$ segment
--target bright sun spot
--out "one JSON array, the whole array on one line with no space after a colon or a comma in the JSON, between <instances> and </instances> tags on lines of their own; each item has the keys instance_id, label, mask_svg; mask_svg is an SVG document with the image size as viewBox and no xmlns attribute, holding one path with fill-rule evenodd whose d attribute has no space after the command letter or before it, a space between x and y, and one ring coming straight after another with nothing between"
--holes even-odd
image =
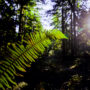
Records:
<instances>
[{"instance_id":1,"label":"bright sun spot","mask_svg":"<svg viewBox=\"0 0 90 90\"><path fill-rule=\"evenodd\" d=\"M88 0L87 3L87 8L90 8L90 0Z\"/></svg>"}]
</instances>

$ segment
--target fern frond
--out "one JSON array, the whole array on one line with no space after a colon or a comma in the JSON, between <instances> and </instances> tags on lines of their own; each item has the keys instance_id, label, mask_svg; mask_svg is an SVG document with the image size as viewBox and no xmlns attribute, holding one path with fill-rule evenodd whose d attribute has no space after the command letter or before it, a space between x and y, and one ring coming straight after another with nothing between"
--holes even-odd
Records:
<instances>
[{"instance_id":1,"label":"fern frond","mask_svg":"<svg viewBox=\"0 0 90 90\"><path fill-rule=\"evenodd\" d=\"M15 75L23 76L21 74L17 74L16 72L17 68L19 71L26 72L25 68L28 67L30 67L30 65L32 62L36 62L35 61L39 56L40 55L44 53L45 49L46 46L48 48L51 43L52 43L51 39L59 39L66 38L63 34L62 38L59 34L61 34L61 32L56 30L52 30L54 31L50 31L46 33L47 32L40 32L32 33L29 35L26 36L28 37L24 39L23 42L27 44L25 46L21 44L17 43L18 44L12 44L12 48L8 47L9 53L8 52L8 57L6 57L4 61L3 59L0 63L0 88L4 90L5 90L5 87L10 88L12 87L9 85L10 83L16 85L16 82L14 81L15 77Z\"/></svg>"}]
</instances>

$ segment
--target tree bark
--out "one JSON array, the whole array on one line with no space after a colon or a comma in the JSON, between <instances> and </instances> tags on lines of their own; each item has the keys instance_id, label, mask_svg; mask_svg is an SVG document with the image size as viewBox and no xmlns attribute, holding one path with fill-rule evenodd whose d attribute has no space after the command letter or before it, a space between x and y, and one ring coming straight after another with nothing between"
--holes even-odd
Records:
<instances>
[{"instance_id":1,"label":"tree bark","mask_svg":"<svg viewBox=\"0 0 90 90\"><path fill-rule=\"evenodd\" d=\"M23 19L22 21L23 17L23 6L21 3L20 10L19 23L19 29L18 38L21 42L21 36L23 32Z\"/></svg>"},{"instance_id":2,"label":"tree bark","mask_svg":"<svg viewBox=\"0 0 90 90\"><path fill-rule=\"evenodd\" d=\"M65 35L65 18L64 15L65 17L64 6L64 1L62 1L62 31ZM62 55L65 56L65 40L62 40Z\"/></svg>"}]
</instances>

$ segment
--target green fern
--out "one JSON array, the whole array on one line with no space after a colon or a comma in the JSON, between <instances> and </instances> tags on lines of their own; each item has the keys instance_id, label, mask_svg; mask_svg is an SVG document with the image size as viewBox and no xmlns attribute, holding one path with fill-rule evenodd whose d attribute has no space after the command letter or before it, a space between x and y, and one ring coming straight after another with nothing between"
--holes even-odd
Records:
<instances>
[{"instance_id":1,"label":"green fern","mask_svg":"<svg viewBox=\"0 0 90 90\"><path fill-rule=\"evenodd\" d=\"M6 56L5 59L0 62L0 89L5 90L5 88L11 88L11 84L16 85L15 78L16 74L18 76L22 76L22 75L17 73L16 70L18 70L22 72L26 72L25 68L27 67L31 67L30 66L32 62L36 62L35 61L40 55L44 53L45 49L46 46L48 48L49 46L52 42L51 38L52 39L58 39L67 38L58 30L50 30L52 31L41 32L31 33L31 34L26 36L26 38L24 38L23 43L25 43L25 45L23 44L18 43L14 44L12 44L12 48L8 47L8 51L9 50L7 54L7 58Z\"/></svg>"}]
</instances>

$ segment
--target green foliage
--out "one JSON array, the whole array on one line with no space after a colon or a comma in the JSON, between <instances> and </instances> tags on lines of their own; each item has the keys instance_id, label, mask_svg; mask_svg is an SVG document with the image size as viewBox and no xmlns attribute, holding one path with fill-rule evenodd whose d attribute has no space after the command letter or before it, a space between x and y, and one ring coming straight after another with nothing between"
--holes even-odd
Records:
<instances>
[{"instance_id":1,"label":"green foliage","mask_svg":"<svg viewBox=\"0 0 90 90\"><path fill-rule=\"evenodd\" d=\"M0 88L4 90L5 90L5 87L10 88L11 88L11 84L16 85L17 85L14 79L15 79L15 75L18 76L22 76L22 75L17 73L17 69L18 70L22 72L26 72L25 68L27 67L31 67L30 66L32 62L36 62L35 61L40 55L44 53L46 47L48 48L51 43L52 45L52 39L57 40L55 39L60 39L67 38L58 30L50 30L52 31L42 32L36 32L30 33L30 35L28 34L24 37L22 41L23 41L23 44L19 42L19 43L14 44L14 43L10 45L11 47L8 46L8 52L5 58L6 59L1 60L0 65ZM61 33L61 37L60 35Z\"/></svg>"},{"instance_id":2,"label":"green foliage","mask_svg":"<svg viewBox=\"0 0 90 90\"><path fill-rule=\"evenodd\" d=\"M13 90L22 89L24 87L28 86L28 84L27 83L22 81L23 82L18 83L13 89Z\"/></svg>"},{"instance_id":3,"label":"green foliage","mask_svg":"<svg viewBox=\"0 0 90 90\"><path fill-rule=\"evenodd\" d=\"M53 39L57 38L58 39L64 39L62 38L68 39L62 32L57 29L55 29L48 31L49 35L47 36L49 36ZM54 35L56 36L53 36Z\"/></svg>"},{"instance_id":4,"label":"green foliage","mask_svg":"<svg viewBox=\"0 0 90 90\"><path fill-rule=\"evenodd\" d=\"M25 20L24 23L25 21L24 28L24 33L29 33L35 31L41 31L42 30L42 26L40 21L40 17L37 9L36 8L31 6L32 5L27 5L26 8L28 8L24 10L24 16Z\"/></svg>"},{"instance_id":5,"label":"green foliage","mask_svg":"<svg viewBox=\"0 0 90 90\"><path fill-rule=\"evenodd\" d=\"M77 8L81 8L80 7L81 0L76 0L77 4Z\"/></svg>"},{"instance_id":6,"label":"green foliage","mask_svg":"<svg viewBox=\"0 0 90 90\"><path fill-rule=\"evenodd\" d=\"M15 14L13 4L14 3L13 0L6 0L8 1L4 0L1 0L0 3L0 47L4 45L7 45L8 42L12 42L15 41L16 37L15 27L16 23L16 20L13 18Z\"/></svg>"},{"instance_id":7,"label":"green foliage","mask_svg":"<svg viewBox=\"0 0 90 90\"><path fill-rule=\"evenodd\" d=\"M54 15L53 16L52 20L54 21L50 24L55 26L53 27L56 29L61 29L61 19L60 21L61 17L61 13L58 8L57 9Z\"/></svg>"},{"instance_id":8,"label":"green foliage","mask_svg":"<svg viewBox=\"0 0 90 90\"><path fill-rule=\"evenodd\" d=\"M82 79L82 76L80 76L77 74L75 75L73 75L69 81L67 83L68 90L75 90L75 89L80 83Z\"/></svg>"}]
</instances>

